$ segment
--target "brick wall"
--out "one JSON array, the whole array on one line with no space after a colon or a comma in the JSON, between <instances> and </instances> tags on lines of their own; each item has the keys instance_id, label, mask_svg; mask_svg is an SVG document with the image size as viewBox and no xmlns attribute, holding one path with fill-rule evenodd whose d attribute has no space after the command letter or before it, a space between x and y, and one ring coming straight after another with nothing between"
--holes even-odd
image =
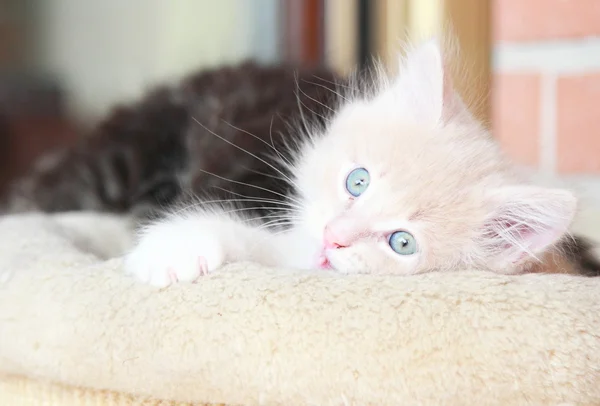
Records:
<instances>
[{"instance_id":1,"label":"brick wall","mask_svg":"<svg viewBox=\"0 0 600 406\"><path fill-rule=\"evenodd\" d=\"M493 0L492 16L493 22L493 75L494 79L492 95L493 123L495 133L508 152L519 162L537 167L546 173L568 176L586 176L600 181L600 0Z\"/></svg>"}]
</instances>

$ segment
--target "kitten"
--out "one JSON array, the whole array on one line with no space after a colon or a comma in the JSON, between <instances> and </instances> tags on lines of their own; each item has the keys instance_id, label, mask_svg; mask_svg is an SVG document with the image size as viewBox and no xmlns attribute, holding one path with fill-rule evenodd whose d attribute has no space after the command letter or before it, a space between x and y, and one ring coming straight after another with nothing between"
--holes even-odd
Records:
<instances>
[{"instance_id":1,"label":"kitten","mask_svg":"<svg viewBox=\"0 0 600 406\"><path fill-rule=\"evenodd\" d=\"M284 168L279 175L288 181L293 189L285 200L274 203L282 212L266 219L244 217L233 208L204 207L200 204L173 213L140 229L138 245L125 257L125 270L143 281L159 287L175 282L191 282L229 262L254 261L265 265L303 269L328 269L343 273L380 273L405 275L433 271L450 271L473 268L506 274L540 271L579 272L557 248L568 235L568 230L576 211L577 199L567 190L543 188L527 184L503 155L484 129L471 115L450 83L443 52L434 40L410 51L401 61L400 73L391 79L379 74L372 86L363 92L351 91L339 96L340 105L322 126L314 126L294 155L293 161L282 159ZM291 221L291 228L269 227L282 219ZM559 270L554 264L557 255L560 260Z\"/></svg>"},{"instance_id":2,"label":"kitten","mask_svg":"<svg viewBox=\"0 0 600 406\"><path fill-rule=\"evenodd\" d=\"M258 157L282 148L295 134L290 132L289 123L298 120L300 110L308 122L319 122L321 115L336 101L332 96L339 78L331 71L323 68L301 69L290 66L264 66L248 62L236 66L220 67L193 74L173 86L166 86L153 90L140 101L116 108L77 143L63 151L54 152L40 159L31 173L13 183L2 204L4 212L19 212L35 210L54 212L81 210L128 213L145 218L183 198L186 190L198 196L210 191L213 199L240 199L240 195L258 198L275 198L287 192L288 187L271 167L242 151L250 151ZM269 211L248 200L245 207L264 215Z\"/></svg>"}]
</instances>

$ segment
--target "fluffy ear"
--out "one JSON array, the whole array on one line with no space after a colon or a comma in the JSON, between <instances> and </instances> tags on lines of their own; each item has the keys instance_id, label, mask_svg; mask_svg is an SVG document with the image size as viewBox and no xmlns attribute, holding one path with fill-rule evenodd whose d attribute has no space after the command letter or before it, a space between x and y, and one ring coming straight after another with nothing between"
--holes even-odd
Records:
<instances>
[{"instance_id":1,"label":"fluffy ear","mask_svg":"<svg viewBox=\"0 0 600 406\"><path fill-rule=\"evenodd\" d=\"M420 121L437 123L447 121L456 116L467 113L466 108L454 91L450 75L447 71L442 50L438 40L431 40L410 51L404 58L400 58L400 67L398 76L393 83L390 90L395 100L401 104L400 108L404 109Z\"/></svg>"},{"instance_id":2,"label":"fluffy ear","mask_svg":"<svg viewBox=\"0 0 600 406\"><path fill-rule=\"evenodd\" d=\"M483 225L482 242L487 255L496 261L496 265L509 267L518 263L528 257L535 257L557 241L567 233L575 214L577 201L573 194L565 190L526 186L506 187L496 190L488 197L490 205L490 214Z\"/></svg>"}]
</instances>

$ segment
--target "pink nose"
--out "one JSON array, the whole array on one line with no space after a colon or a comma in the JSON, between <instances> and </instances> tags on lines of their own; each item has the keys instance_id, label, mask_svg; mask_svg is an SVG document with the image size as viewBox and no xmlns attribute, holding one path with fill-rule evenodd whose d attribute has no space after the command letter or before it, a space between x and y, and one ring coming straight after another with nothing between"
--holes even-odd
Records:
<instances>
[{"instance_id":1,"label":"pink nose","mask_svg":"<svg viewBox=\"0 0 600 406\"><path fill-rule=\"evenodd\" d=\"M323 238L324 242L324 247L327 249L336 249L346 247L349 245L344 239L333 230L331 226L327 225L324 230L324 234Z\"/></svg>"}]
</instances>

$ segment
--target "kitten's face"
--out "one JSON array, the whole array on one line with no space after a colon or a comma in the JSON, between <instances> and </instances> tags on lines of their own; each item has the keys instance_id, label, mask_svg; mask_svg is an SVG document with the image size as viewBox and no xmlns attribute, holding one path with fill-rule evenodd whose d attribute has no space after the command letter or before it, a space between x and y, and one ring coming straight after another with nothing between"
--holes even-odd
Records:
<instances>
[{"instance_id":1,"label":"kitten's face","mask_svg":"<svg viewBox=\"0 0 600 406\"><path fill-rule=\"evenodd\" d=\"M438 48L431 44L410 54L400 77L373 98L348 102L333 118L325 134L303 151L296 170L298 193L304 204L300 224L323 248L322 266L350 273L386 273L409 274L434 270L448 270L476 266L507 273L514 272L532 256L546 249L565 233L575 210L575 200L568 192L536 188L519 185L490 138L468 114L453 92L447 89Z\"/></svg>"}]
</instances>

